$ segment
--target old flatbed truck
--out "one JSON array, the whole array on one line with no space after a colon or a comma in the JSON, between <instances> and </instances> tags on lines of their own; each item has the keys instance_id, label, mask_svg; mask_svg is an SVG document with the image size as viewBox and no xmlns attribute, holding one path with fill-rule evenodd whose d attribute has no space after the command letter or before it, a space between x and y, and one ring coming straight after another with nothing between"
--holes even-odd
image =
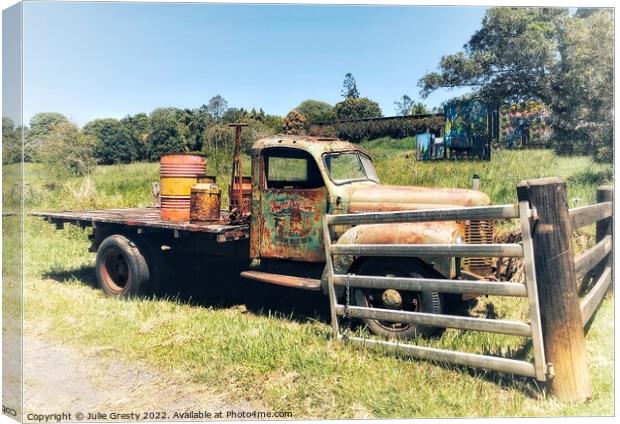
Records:
<instances>
[{"instance_id":1,"label":"old flatbed truck","mask_svg":"<svg viewBox=\"0 0 620 424\"><path fill-rule=\"evenodd\" d=\"M327 293L322 226L322 216L333 214L483 206L491 204L488 195L474 190L381 185L370 157L360 146L342 140L290 135L278 135L256 141L251 149L251 198L250 215L246 222L231 223L228 211L222 211L219 223L163 222L158 207L33 213L61 227L65 222L92 228L90 251L96 251L96 275L99 286L110 296L124 297L151 293L169 271L164 252L175 251L202 255L206 259L230 259L241 265L241 277L261 282ZM357 244L491 243L493 229L485 221L361 225L335 228L336 243ZM340 272L384 276L459 278L465 273L470 277L482 273L488 264L475 262L475 257L465 264L454 258L402 258L343 257L333 263ZM448 305L462 300L462 295L451 295L434 292L408 292L391 289L383 290L356 289L350 293L350 303L359 306L443 314ZM373 333L390 337L405 338L435 330L408 323L391 323L368 319L364 322Z\"/></svg>"}]
</instances>

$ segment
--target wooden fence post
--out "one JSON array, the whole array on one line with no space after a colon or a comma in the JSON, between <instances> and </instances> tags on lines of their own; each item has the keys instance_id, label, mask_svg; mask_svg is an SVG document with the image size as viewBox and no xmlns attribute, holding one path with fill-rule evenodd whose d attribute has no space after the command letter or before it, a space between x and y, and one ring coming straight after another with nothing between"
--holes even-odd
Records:
<instances>
[{"instance_id":1,"label":"wooden fence post","mask_svg":"<svg viewBox=\"0 0 620 424\"><path fill-rule=\"evenodd\" d=\"M598 242L608 235L612 237L613 231L613 216L602 220L601 220L596 223L596 242ZM613 185L606 185L598 188L596 197L597 203L606 202L613 202ZM604 271L604 267L611 267L612 272L610 290L613 290L614 281L613 262L614 255L613 248L613 242L612 245L612 249L608 256L607 260L601 264L600 271Z\"/></svg>"},{"instance_id":2,"label":"wooden fence post","mask_svg":"<svg viewBox=\"0 0 620 424\"><path fill-rule=\"evenodd\" d=\"M590 397L592 392L586 354L585 340L574 265L574 253L571 241L572 231L569 216L565 183L560 178L543 178L521 182L516 188L519 201L527 200L532 208L536 208L538 221L534 223L532 238L534 249L538 296L540 307L543 342L547 362L553 364L554 376L549 379L548 384L551 395L562 401L583 401Z\"/></svg>"}]
</instances>

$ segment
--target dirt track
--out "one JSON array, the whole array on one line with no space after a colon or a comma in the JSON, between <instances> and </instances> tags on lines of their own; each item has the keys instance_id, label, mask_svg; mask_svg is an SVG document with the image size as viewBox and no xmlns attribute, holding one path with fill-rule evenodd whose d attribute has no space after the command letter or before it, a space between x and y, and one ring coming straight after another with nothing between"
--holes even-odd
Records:
<instances>
[{"instance_id":1,"label":"dirt track","mask_svg":"<svg viewBox=\"0 0 620 424\"><path fill-rule=\"evenodd\" d=\"M67 346L51 344L38 336L30 334L24 339L24 399L25 411L24 418L27 422L29 413L45 414L71 412L73 421L76 413L123 413L166 412L166 421L189 419L181 417L174 417L174 413L206 411L214 413L222 410L224 419L227 411L251 411L257 408L247 402L232 400L214 393L207 387L183 380L179 376L171 375L165 376L138 363L131 363L98 356L96 350L84 354Z\"/></svg>"}]
</instances>

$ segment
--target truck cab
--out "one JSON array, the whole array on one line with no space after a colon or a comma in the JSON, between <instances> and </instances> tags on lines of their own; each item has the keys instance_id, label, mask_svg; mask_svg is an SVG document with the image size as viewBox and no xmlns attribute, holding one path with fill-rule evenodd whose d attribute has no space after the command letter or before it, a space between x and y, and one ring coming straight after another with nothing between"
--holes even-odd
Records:
<instances>
[{"instance_id":1,"label":"truck cab","mask_svg":"<svg viewBox=\"0 0 620 424\"><path fill-rule=\"evenodd\" d=\"M241 273L243 277L269 283L308 289L326 290L325 277L322 273L325 262L322 219L326 214L393 211L490 205L490 199L486 194L473 190L381 185L371 158L360 146L338 139L290 135L277 135L256 141L251 151L252 170L250 236L250 270ZM492 228L475 222L433 222L423 223L361 225L336 229L337 243L382 244L464 243L473 238L473 242L492 242ZM457 278L464 269L484 272L485 264L462 264L453 258L421 258L414 260L339 257L334 266L342 273L364 272L382 276L393 275ZM359 290L354 293L353 303L364 306L373 306L440 313L444 308L445 299L438 293L402 293L392 290L375 293ZM421 332L420 328L368 320L367 324L373 332L389 336L408 337Z\"/></svg>"},{"instance_id":2,"label":"truck cab","mask_svg":"<svg viewBox=\"0 0 620 424\"><path fill-rule=\"evenodd\" d=\"M254 146L251 153L252 167L252 194L250 256L254 259L279 259L318 263L325 262L321 221L323 215L343 210L347 203L348 192L351 188L378 184L378 179L370 158L360 147L339 140L294 136L283 136L259 140Z\"/></svg>"},{"instance_id":3,"label":"truck cab","mask_svg":"<svg viewBox=\"0 0 620 424\"><path fill-rule=\"evenodd\" d=\"M278 135L256 141L251 152L252 167L250 253L252 259L274 259L321 263L325 261L321 221L324 214L389 211L488 205L491 201L486 194L473 190L381 185L371 158L359 145L336 139L288 135ZM383 243L418 243L445 242L447 237L454 241L464 241L468 233L468 223L434 223L382 226L375 227L374 231L363 226L355 231L358 242ZM443 269L441 273L450 274L449 270Z\"/></svg>"}]
</instances>

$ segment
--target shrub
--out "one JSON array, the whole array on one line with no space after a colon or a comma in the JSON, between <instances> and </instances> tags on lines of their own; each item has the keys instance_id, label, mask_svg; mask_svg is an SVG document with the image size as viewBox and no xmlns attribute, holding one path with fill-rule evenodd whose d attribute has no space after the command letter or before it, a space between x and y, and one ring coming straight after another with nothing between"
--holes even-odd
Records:
<instances>
[{"instance_id":1,"label":"shrub","mask_svg":"<svg viewBox=\"0 0 620 424\"><path fill-rule=\"evenodd\" d=\"M444 119L440 116L433 116L425 118L391 119L383 120L348 122L340 123L336 125L336 135L340 138L354 142L359 142L363 140L370 140L382 137L402 138L414 136L427 130L431 132L439 132L444 124Z\"/></svg>"},{"instance_id":2,"label":"shrub","mask_svg":"<svg viewBox=\"0 0 620 424\"><path fill-rule=\"evenodd\" d=\"M55 112L42 112L34 115L30 121L30 125L25 135L24 146L24 162L35 162L39 161L38 154L39 146L44 138L52 132L54 126L63 123L69 123L68 119L62 114Z\"/></svg>"},{"instance_id":3,"label":"shrub","mask_svg":"<svg viewBox=\"0 0 620 424\"><path fill-rule=\"evenodd\" d=\"M203 152L208 156L208 165L215 173L220 174L229 170L231 166L234 151L235 135L235 129L225 124L215 124L208 127L203 134ZM261 122L256 120L245 120L248 126L242 128L241 135L241 146L243 154L249 154L252 146L256 140L276 133L273 129Z\"/></svg>"},{"instance_id":4,"label":"shrub","mask_svg":"<svg viewBox=\"0 0 620 424\"><path fill-rule=\"evenodd\" d=\"M94 156L97 143L96 138L90 135L82 133L74 124L68 122L64 122L53 126L50 133L41 140L38 155L41 161L48 166L49 169L58 176L82 176L90 173L96 164L95 156Z\"/></svg>"},{"instance_id":5,"label":"shrub","mask_svg":"<svg viewBox=\"0 0 620 424\"><path fill-rule=\"evenodd\" d=\"M138 154L132 134L127 127L117 120L109 118L107 119L96 119L86 124L83 129L84 133L92 136L97 139L97 146L95 155L99 163L106 164L128 163L137 159Z\"/></svg>"},{"instance_id":6,"label":"shrub","mask_svg":"<svg viewBox=\"0 0 620 424\"><path fill-rule=\"evenodd\" d=\"M332 125L312 125L308 130L308 134L313 136L320 137L336 137L336 128Z\"/></svg>"},{"instance_id":7,"label":"shrub","mask_svg":"<svg viewBox=\"0 0 620 424\"><path fill-rule=\"evenodd\" d=\"M14 123L9 117L2 117L2 160L3 164L7 164L20 162L22 155L20 130L14 127Z\"/></svg>"},{"instance_id":8,"label":"shrub","mask_svg":"<svg viewBox=\"0 0 620 424\"><path fill-rule=\"evenodd\" d=\"M177 113L178 109L170 108L160 108L153 111L150 117L150 132L147 138L146 153L147 160L156 161L164 154L169 153L174 153L187 151L186 141L179 123L177 119Z\"/></svg>"},{"instance_id":9,"label":"shrub","mask_svg":"<svg viewBox=\"0 0 620 424\"><path fill-rule=\"evenodd\" d=\"M283 131L286 134L304 134L305 132L306 117L297 110L293 109L287 115L284 120Z\"/></svg>"},{"instance_id":10,"label":"shrub","mask_svg":"<svg viewBox=\"0 0 620 424\"><path fill-rule=\"evenodd\" d=\"M382 117L382 111L377 103L367 98L348 98L343 101L338 103L334 107L334 115L337 120L343 120L358 119L374 117Z\"/></svg>"},{"instance_id":11,"label":"shrub","mask_svg":"<svg viewBox=\"0 0 620 424\"><path fill-rule=\"evenodd\" d=\"M308 125L316 122L327 121L333 120L334 116L333 110L334 108L328 103L320 101L308 99L299 104L295 109L300 113L306 118Z\"/></svg>"}]
</instances>

